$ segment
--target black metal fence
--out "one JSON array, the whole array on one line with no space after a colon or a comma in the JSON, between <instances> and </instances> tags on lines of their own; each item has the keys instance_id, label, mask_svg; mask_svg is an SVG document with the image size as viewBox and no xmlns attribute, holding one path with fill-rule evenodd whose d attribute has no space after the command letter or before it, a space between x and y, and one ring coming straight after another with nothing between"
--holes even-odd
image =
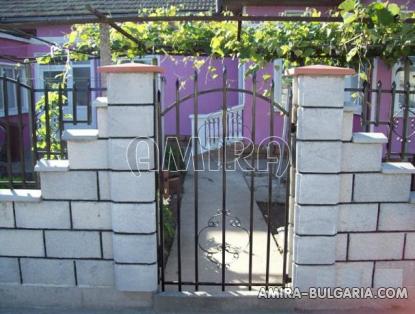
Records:
<instances>
[{"instance_id":1,"label":"black metal fence","mask_svg":"<svg viewBox=\"0 0 415 314\"><path fill-rule=\"evenodd\" d=\"M163 207L165 203L165 186L166 182L160 170L158 178L159 246L159 276L162 292L169 286L176 287L179 292L186 286L193 288L197 291L203 286L218 287L223 291L230 287L242 287L250 290L258 286L284 286L290 282L288 271L288 247L289 199L292 176L291 170L291 148L295 146L294 128L291 127L292 111L292 92L288 91L287 104L282 105L274 101L274 82L270 86L271 94L268 98L258 92L256 75L252 75L252 90L229 87L226 68L222 74L222 87L200 90L197 71L192 78L193 92L184 96L180 94L180 81L176 80L176 98L174 102L162 107L159 96L156 105L158 152L158 169L164 169L164 148L168 152L172 147L163 142L165 138L162 127L164 118L171 110L175 115L175 142L178 147L173 147L181 151L177 156L185 156L184 149L180 147L181 131L181 106L190 99L194 115L192 141L192 169L190 169L193 190L188 192L191 200L192 206L183 206L181 188L177 188L175 217L177 262L174 266L177 270L177 276L166 275L167 261L173 258L165 253L173 242L167 240L166 220L171 214L167 215ZM241 167L236 170L249 176L249 201L246 205L246 222L231 214L232 206L228 204L227 195L232 185L228 176L228 161L233 158L226 147L233 147L229 98L232 93L249 95L251 109L246 113L253 117L250 127L242 128L246 131L241 142L248 140L247 151L253 151L248 162L250 171ZM219 199L217 212L213 212L205 227L200 225L203 210L199 188L200 176L203 176L204 167L202 147L199 142L200 128L198 117L200 113L199 101L201 96L215 93L221 101L220 113L221 117L217 135L219 146L209 149L217 151L217 164L216 181L210 178L219 188L209 197ZM266 125L268 140L265 160L270 165L264 174L267 178L267 203L264 213L267 235L265 244L253 239L254 229L254 217L256 197L255 190L257 177L259 173L257 156L260 149L256 133L261 126L255 123L257 117L268 119L260 124ZM278 210L274 207L273 194L277 188L275 182L279 175L285 179L285 204ZM232 271L228 268L233 261L238 260L241 255L248 259L246 271L241 273L237 283L229 278ZM274 141L277 111L285 117L280 126L287 131L286 137L282 142L287 145L285 152ZM273 222L280 210L283 217L280 222L283 227L284 239L280 245L283 249L278 253L271 249L272 243L276 242L276 229ZM265 262L261 273L254 269L253 258L256 248L265 246ZM245 232L249 238L245 247L242 243L232 244L228 234L235 230ZM195 229L185 236L193 239L193 249L187 251L184 245L182 228L184 224L191 224ZM283 174L275 174L279 171L272 164L272 159L278 156L279 160L287 159L287 167ZM208 229L215 230L220 234L216 240L212 237L204 240L202 234ZM275 268L271 263L272 258L281 258L281 268L276 276ZM180 178L179 182L184 181L187 169L174 169ZM256 106L265 106L267 114L260 116ZM214 271L203 263L207 261L213 265ZM185 265L184 260L193 260L192 264ZM187 221L185 217L191 217L195 220Z\"/></svg>"},{"instance_id":2,"label":"black metal fence","mask_svg":"<svg viewBox=\"0 0 415 314\"><path fill-rule=\"evenodd\" d=\"M94 124L92 105L93 96L99 96L104 89L91 87L89 83L83 88L79 88L75 83L72 87L62 84L45 84L43 89L35 89L30 85L22 82L19 78L15 79L0 75L0 188L38 188L38 180L33 168L39 158L58 159L65 158L67 154L65 144L61 140L64 129L82 125L87 128ZM82 104L78 101L80 97L84 98Z\"/></svg>"},{"instance_id":3,"label":"black metal fence","mask_svg":"<svg viewBox=\"0 0 415 314\"><path fill-rule=\"evenodd\" d=\"M360 88L346 88L345 91L351 93L356 93L355 97L360 98L359 102L361 105L360 122L362 131L369 132L382 132L387 136L388 142L385 148L383 158L386 161L415 161L415 120L415 87L410 85L411 75L411 59L406 59L403 65L400 69L403 79L398 81L394 81L388 86L379 80L376 84L365 81Z\"/></svg>"}]
</instances>

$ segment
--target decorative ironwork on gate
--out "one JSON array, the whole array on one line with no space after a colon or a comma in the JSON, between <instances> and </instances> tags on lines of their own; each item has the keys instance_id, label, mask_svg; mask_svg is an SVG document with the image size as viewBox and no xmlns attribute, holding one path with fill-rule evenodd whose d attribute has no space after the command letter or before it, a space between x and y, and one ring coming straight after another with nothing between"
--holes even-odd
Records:
<instances>
[{"instance_id":1,"label":"decorative ironwork on gate","mask_svg":"<svg viewBox=\"0 0 415 314\"><path fill-rule=\"evenodd\" d=\"M290 281L288 268L289 250L288 244L289 232L289 198L294 194L292 171L295 134L291 88L287 89L286 103L284 106L274 100L274 82L271 83L270 95L265 96L258 92L256 74L252 75L252 90L229 87L226 68L222 74L222 87L199 91L198 72L193 75L193 92L185 96L180 95L181 81L176 81L175 101L165 107L161 102L162 91L158 91L156 105L156 129L158 149L158 239L159 278L162 291L169 287L176 287L180 291L186 286L193 287L196 291L205 286L219 286L223 291L228 287L245 287L250 290L257 286L284 286ZM228 188L228 173L230 166L227 147L242 145L242 151L252 151L244 159L246 168L237 168L245 174L240 177L242 184L246 184L249 197L246 215L249 219L245 222L233 213L227 198ZM217 167L212 169L219 178L220 191L212 198L220 198L220 207L206 219L201 219L200 199L204 190L204 185L213 180L208 177L201 178L204 154L212 158L212 152L216 153L215 163ZM256 181L259 176L266 180L266 204L262 213L266 226L266 243L255 242L254 235L255 231L254 220L256 208ZM233 263L237 263L242 252L249 255L246 267L247 280L227 281L227 270ZM221 110L201 115L199 102L200 96L216 93L221 102ZM272 220L275 213L273 206L273 193L282 187L285 189L283 204L279 207L283 214L283 222L277 232ZM254 248L265 245L262 280L254 280L253 275L253 262ZM181 134L182 113L181 106L185 101L192 102L191 126L192 134ZM219 272L220 280L204 280L201 275L200 259L203 255ZM183 212L183 196L191 193L191 206L187 201L186 206L191 208L193 219L191 236L183 231L183 218L188 212ZM270 258L272 254L281 254L280 280L270 280ZM250 96L250 101L230 108L228 98L231 93L242 93ZM167 114L174 116L175 130L174 134L164 134ZM268 124L265 142L266 149L261 150L257 129ZM267 107L266 121L256 124L258 105ZM167 263L171 263L174 258L174 278L166 276ZM174 170L165 169L167 161L176 160L178 155L181 162L174 162ZM192 252L190 257L183 244L184 236L187 243L191 239ZM179 166L193 165L193 171L185 177L185 170ZM240 232L235 243L228 239L232 231ZM280 138L286 145L281 145L275 141L277 129L282 133ZM191 189L183 189L184 180L191 180ZM276 167L277 162L286 162L286 167ZM261 159L266 165L265 169L257 157L266 156ZM215 229L215 236L204 235ZM275 180L284 181L284 184L276 185ZM182 142L187 139L191 140L187 146ZM280 243L273 245L279 235ZM176 256L169 255L169 250L174 251ZM272 250L270 246L276 246L279 250ZM246 126L248 120L251 120L250 126ZM280 169L285 169L285 174L281 173ZM183 152L185 145L189 150ZM246 116L252 117L245 121Z\"/></svg>"}]
</instances>

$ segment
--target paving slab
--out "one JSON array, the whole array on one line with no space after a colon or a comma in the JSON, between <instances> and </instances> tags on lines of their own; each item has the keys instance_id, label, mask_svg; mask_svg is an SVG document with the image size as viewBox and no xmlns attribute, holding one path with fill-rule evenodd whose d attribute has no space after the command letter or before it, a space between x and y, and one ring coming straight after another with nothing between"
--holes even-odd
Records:
<instances>
[{"instance_id":1,"label":"paving slab","mask_svg":"<svg viewBox=\"0 0 415 314\"><path fill-rule=\"evenodd\" d=\"M198 261L199 281L221 283L222 237L222 175L220 171L198 171L199 180L198 213L198 227L196 231L195 226L194 185L194 172L188 172L185 178L181 206L181 243L182 281L195 281L195 233L198 233ZM235 284L235 287L227 287L226 291L245 289L237 283L247 283L249 276L249 253L250 205L250 191L240 171L227 171L226 188L226 248L225 261L227 265L225 273L226 282ZM254 201L253 213L252 283L264 283L266 276L267 246L267 225L260 210ZM278 250L276 244L271 235L270 248L270 260L269 279L270 283L280 283L282 275L282 256ZM178 281L178 260L177 233L168 259L165 272L166 281ZM215 291L221 287L201 286L200 291ZM185 285L182 289L192 291L194 287ZM176 286L167 286L166 290L177 290Z\"/></svg>"}]
</instances>

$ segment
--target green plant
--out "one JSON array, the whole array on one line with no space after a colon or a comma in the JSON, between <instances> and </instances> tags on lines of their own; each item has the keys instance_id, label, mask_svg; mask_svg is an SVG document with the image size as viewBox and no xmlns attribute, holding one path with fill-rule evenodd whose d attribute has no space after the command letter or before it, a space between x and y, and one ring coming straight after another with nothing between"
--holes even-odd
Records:
<instances>
[{"instance_id":1,"label":"green plant","mask_svg":"<svg viewBox=\"0 0 415 314\"><path fill-rule=\"evenodd\" d=\"M185 167L185 162L184 162L182 153L180 149L181 148L177 146L177 144L173 145L169 143L166 146L166 150L164 162L164 169L165 169L171 172L175 172L182 171Z\"/></svg>"},{"instance_id":2,"label":"green plant","mask_svg":"<svg viewBox=\"0 0 415 314\"><path fill-rule=\"evenodd\" d=\"M47 96L48 100L47 104L48 106L48 110L46 110L46 97L44 94L41 98L35 105L36 113L36 123L37 121L36 129L37 145L37 149L43 152L48 149L48 140L50 144L50 152L60 152L61 150L60 128L59 121L59 110L60 102L65 103L66 101L66 96L62 95L62 99L60 99L58 92L48 92ZM57 156L52 154L49 158L53 159L57 158ZM47 124L49 124L49 129L47 128ZM69 117L66 114L65 117Z\"/></svg>"},{"instance_id":3,"label":"green plant","mask_svg":"<svg viewBox=\"0 0 415 314\"><path fill-rule=\"evenodd\" d=\"M350 66L359 71L364 64L370 63L372 56L380 56L388 65L396 62L399 58L414 54L415 30L414 24L404 22L405 18L415 17L414 12L408 13L395 3L387 2L373 2L365 5L356 0L346 0L330 15L342 17L343 22L270 22L254 23L244 22L238 38L238 24L234 21L221 21L155 22L137 23L129 22L123 23L119 25L139 40L140 44L133 42L112 28L110 36L113 60L122 57L132 58L148 53L172 55L178 54L192 56L195 69L210 61L196 58L201 55L213 57L230 57L239 58L242 63L248 63L249 69L248 74L259 69L276 58L283 58L287 66L292 66L322 63L333 65ZM74 25L72 32L69 36L67 46L75 49L81 53L71 52L71 59L86 59L85 53L99 56L99 28L97 24ZM168 9L159 9L152 11L141 10L138 14L152 16L174 16L179 14L177 8L172 7ZM312 16L319 16L321 12L309 8L305 14ZM213 77L217 76L215 67L208 66ZM363 72L361 77L365 79Z\"/></svg>"},{"instance_id":4,"label":"green plant","mask_svg":"<svg viewBox=\"0 0 415 314\"><path fill-rule=\"evenodd\" d=\"M175 232L175 221L174 216L169 204L168 203L164 204L163 204L162 208L163 212L163 224L165 241L168 243L172 242L174 238Z\"/></svg>"}]
</instances>

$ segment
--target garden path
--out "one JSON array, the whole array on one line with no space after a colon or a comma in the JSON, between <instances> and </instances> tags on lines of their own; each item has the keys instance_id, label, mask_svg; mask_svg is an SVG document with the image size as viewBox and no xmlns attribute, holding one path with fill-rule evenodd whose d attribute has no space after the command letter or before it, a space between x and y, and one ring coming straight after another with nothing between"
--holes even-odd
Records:
<instances>
[{"instance_id":1,"label":"garden path","mask_svg":"<svg viewBox=\"0 0 415 314\"><path fill-rule=\"evenodd\" d=\"M199 198L198 221L199 247L198 251L199 273L199 282L221 282L221 262L222 254L220 249L222 241L222 234L221 230L222 222L221 210L222 204L222 175L220 171L209 171L199 171ZM226 221L226 242L228 249L225 258L228 266L225 272L226 282L233 283L247 283L249 271L249 233L250 211L250 190L243 177L243 173L239 171L227 171L226 196L226 206L228 213ZM181 208L181 245L182 281L194 281L195 275L195 221L194 198L194 172L189 171L185 176ZM267 225L263 216L255 201L253 211L252 283L264 283L266 272ZM278 251L276 244L271 235L270 254L270 283L281 282L282 266L282 256ZM166 281L176 281L178 277L178 260L177 233L168 259L165 272ZM218 291L221 287L201 286L200 291ZM233 287L226 287L226 291L235 290L242 290L247 288L237 286ZM195 287L183 285L183 290L193 291ZM177 286L166 286L166 290L177 290ZM207 252L203 251L202 246Z\"/></svg>"}]
</instances>

